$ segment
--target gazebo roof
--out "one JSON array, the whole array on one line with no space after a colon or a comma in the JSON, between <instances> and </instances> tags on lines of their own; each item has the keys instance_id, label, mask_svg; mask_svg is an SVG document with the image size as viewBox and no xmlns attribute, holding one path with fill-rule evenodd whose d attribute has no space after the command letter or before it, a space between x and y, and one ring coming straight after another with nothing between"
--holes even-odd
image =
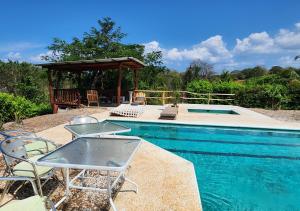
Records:
<instances>
[{"instance_id":1,"label":"gazebo roof","mask_svg":"<svg viewBox=\"0 0 300 211\"><path fill-rule=\"evenodd\" d=\"M96 70L102 70L117 69L122 68L139 69L144 67L145 65L143 62L133 57L120 57L118 58L111 58L101 59L85 60L69 61L50 63L38 64L38 66L49 69L53 70L64 71L75 71Z\"/></svg>"}]
</instances>

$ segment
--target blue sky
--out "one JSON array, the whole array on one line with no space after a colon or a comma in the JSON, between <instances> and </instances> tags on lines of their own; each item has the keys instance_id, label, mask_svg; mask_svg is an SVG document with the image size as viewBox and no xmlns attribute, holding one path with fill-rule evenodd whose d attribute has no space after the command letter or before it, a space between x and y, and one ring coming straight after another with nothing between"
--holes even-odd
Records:
<instances>
[{"instance_id":1,"label":"blue sky","mask_svg":"<svg viewBox=\"0 0 300 211\"><path fill-rule=\"evenodd\" d=\"M51 53L45 48L52 42L53 36L68 40L75 36L80 36L92 26L96 26L96 20L109 15L128 35L123 41L127 43L138 43L146 45L146 51L159 50L163 51L165 65L182 72L193 59L201 59L214 65L217 72L226 69L233 70L258 65L269 67L274 65L291 66L299 66L300 62L293 61L293 57L300 53L300 1L294 0L281 1L277 0L257 0L245 1L241 0L179 1L117 1L66 1L35 1L31 0L23 1L1 1L0 26L0 59L5 60L10 59L37 63L41 62L40 56Z\"/></svg>"}]
</instances>

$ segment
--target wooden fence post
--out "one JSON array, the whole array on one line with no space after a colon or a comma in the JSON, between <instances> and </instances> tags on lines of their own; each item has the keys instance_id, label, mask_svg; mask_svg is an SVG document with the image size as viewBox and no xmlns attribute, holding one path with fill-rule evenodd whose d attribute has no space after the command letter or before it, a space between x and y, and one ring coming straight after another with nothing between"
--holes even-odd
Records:
<instances>
[{"instance_id":1,"label":"wooden fence post","mask_svg":"<svg viewBox=\"0 0 300 211\"><path fill-rule=\"evenodd\" d=\"M163 90L162 95L162 103L164 106L165 102L165 92Z\"/></svg>"},{"instance_id":2,"label":"wooden fence post","mask_svg":"<svg viewBox=\"0 0 300 211\"><path fill-rule=\"evenodd\" d=\"M209 94L208 92L208 104L210 104L211 96L210 92Z\"/></svg>"}]
</instances>

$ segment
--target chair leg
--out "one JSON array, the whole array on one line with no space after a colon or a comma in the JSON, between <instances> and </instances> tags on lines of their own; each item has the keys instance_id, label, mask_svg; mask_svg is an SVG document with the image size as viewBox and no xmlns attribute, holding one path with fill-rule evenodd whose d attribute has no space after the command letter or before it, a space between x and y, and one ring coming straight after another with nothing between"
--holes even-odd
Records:
<instances>
[{"instance_id":1,"label":"chair leg","mask_svg":"<svg viewBox=\"0 0 300 211\"><path fill-rule=\"evenodd\" d=\"M39 194L41 196L43 196L42 187L41 183L40 178L37 177L35 181L38 188Z\"/></svg>"},{"instance_id":2,"label":"chair leg","mask_svg":"<svg viewBox=\"0 0 300 211\"><path fill-rule=\"evenodd\" d=\"M5 195L7 194L10 187L12 183L12 181L7 181L4 188L3 193L1 195L0 202L0 206L3 200Z\"/></svg>"},{"instance_id":3,"label":"chair leg","mask_svg":"<svg viewBox=\"0 0 300 211\"><path fill-rule=\"evenodd\" d=\"M35 196L36 195L38 195L39 194L35 183L34 181L30 180L30 182L33 188Z\"/></svg>"}]
</instances>

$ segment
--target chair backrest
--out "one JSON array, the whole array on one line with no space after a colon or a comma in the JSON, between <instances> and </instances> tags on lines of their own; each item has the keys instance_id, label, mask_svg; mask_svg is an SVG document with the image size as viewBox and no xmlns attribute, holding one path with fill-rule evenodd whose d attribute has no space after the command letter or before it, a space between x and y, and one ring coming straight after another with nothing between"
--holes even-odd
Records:
<instances>
[{"instance_id":1,"label":"chair backrest","mask_svg":"<svg viewBox=\"0 0 300 211\"><path fill-rule=\"evenodd\" d=\"M70 125L79 124L95 123L98 123L98 120L95 118L91 116L78 116L74 117L70 122Z\"/></svg>"},{"instance_id":2,"label":"chair backrest","mask_svg":"<svg viewBox=\"0 0 300 211\"><path fill-rule=\"evenodd\" d=\"M87 98L89 102L98 102L98 91L96 90L87 90Z\"/></svg>"},{"instance_id":3,"label":"chair backrest","mask_svg":"<svg viewBox=\"0 0 300 211\"><path fill-rule=\"evenodd\" d=\"M35 133L22 130L7 130L3 131L0 131L0 140L9 138L14 137L37 137Z\"/></svg>"},{"instance_id":4,"label":"chair backrest","mask_svg":"<svg viewBox=\"0 0 300 211\"><path fill-rule=\"evenodd\" d=\"M17 139L13 137L5 140L1 142L0 147L2 154L3 152L4 159L8 167L9 166L13 165L17 162L21 160L18 159L27 159L27 155L25 147L25 142L21 139Z\"/></svg>"},{"instance_id":5,"label":"chair backrest","mask_svg":"<svg viewBox=\"0 0 300 211\"><path fill-rule=\"evenodd\" d=\"M143 92L137 92L135 97L146 97L146 94Z\"/></svg>"}]
</instances>

